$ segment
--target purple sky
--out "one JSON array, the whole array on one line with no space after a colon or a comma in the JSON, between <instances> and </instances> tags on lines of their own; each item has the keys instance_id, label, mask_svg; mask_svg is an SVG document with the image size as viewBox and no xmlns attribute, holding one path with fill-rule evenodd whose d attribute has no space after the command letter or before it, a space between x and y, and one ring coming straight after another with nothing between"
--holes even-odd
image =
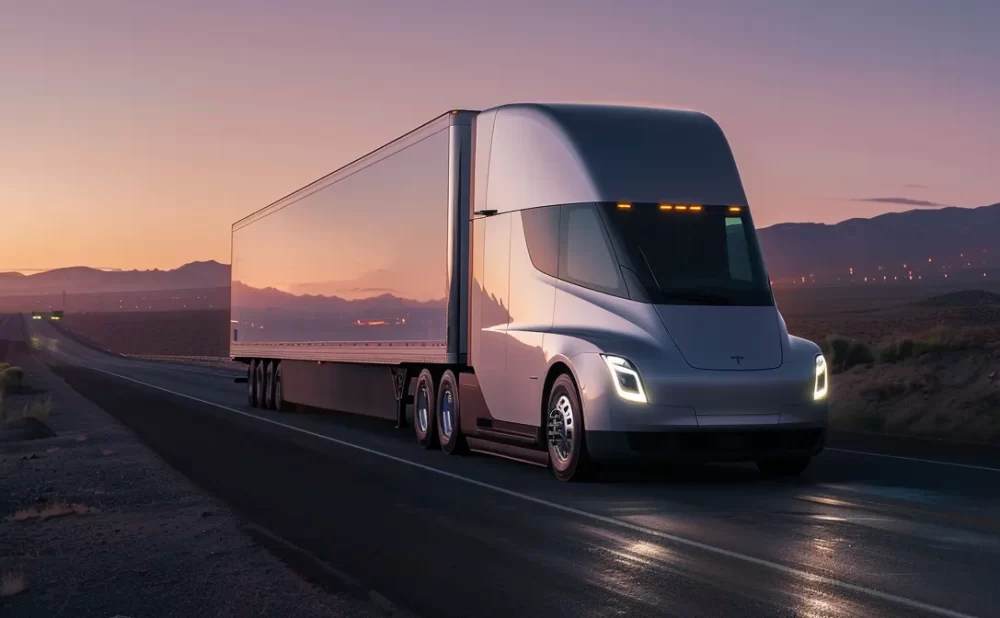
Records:
<instances>
[{"instance_id":1,"label":"purple sky","mask_svg":"<svg viewBox=\"0 0 1000 618\"><path fill-rule=\"evenodd\" d=\"M483 108L506 102L532 100L648 103L698 109L713 114L730 137L758 225L787 221L836 221L929 204L976 206L999 201L1000 2L990 0L774 1L481 1L151 2L93 0L85 3L27 2L0 7L0 211L3 217L0 270L88 264L127 268L169 268L194 259L228 260L231 222L450 108Z\"/></svg>"}]
</instances>

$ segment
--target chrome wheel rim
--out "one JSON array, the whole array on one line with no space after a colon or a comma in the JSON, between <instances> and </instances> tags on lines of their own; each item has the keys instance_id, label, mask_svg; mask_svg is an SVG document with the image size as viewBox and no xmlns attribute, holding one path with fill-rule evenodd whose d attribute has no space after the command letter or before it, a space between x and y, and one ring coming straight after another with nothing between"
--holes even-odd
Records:
<instances>
[{"instance_id":1,"label":"chrome wheel rim","mask_svg":"<svg viewBox=\"0 0 1000 618\"><path fill-rule=\"evenodd\" d=\"M562 395L557 400L553 408L549 411L547 432L549 444L552 452L561 464L569 461L572 455L573 434L575 430L572 411L572 406L568 396Z\"/></svg>"},{"instance_id":2,"label":"chrome wheel rim","mask_svg":"<svg viewBox=\"0 0 1000 618\"><path fill-rule=\"evenodd\" d=\"M421 431L425 433L428 429L428 401L429 399L426 384L421 384L418 390L416 408L418 425Z\"/></svg>"},{"instance_id":3,"label":"chrome wheel rim","mask_svg":"<svg viewBox=\"0 0 1000 618\"><path fill-rule=\"evenodd\" d=\"M441 425L442 433L446 440L450 439L453 429L453 407L454 405L452 391L450 389L443 391L441 406Z\"/></svg>"}]
</instances>

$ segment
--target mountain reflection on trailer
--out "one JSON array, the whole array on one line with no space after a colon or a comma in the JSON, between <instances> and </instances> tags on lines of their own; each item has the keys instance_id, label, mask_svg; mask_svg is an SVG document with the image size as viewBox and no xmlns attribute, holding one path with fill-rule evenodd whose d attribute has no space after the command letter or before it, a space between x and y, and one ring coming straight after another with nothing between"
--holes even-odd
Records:
<instances>
[{"instance_id":1,"label":"mountain reflection on trailer","mask_svg":"<svg viewBox=\"0 0 1000 618\"><path fill-rule=\"evenodd\" d=\"M482 111L452 111L235 223L232 230L231 358L247 363L249 405L278 411L299 405L395 419L397 426L412 426L418 444L453 454L476 450L548 465L559 480L585 479L600 461L660 458L755 461L764 474L796 475L823 449L828 413L826 364L816 344L789 335L772 295L742 183L727 140L715 121L701 113L625 106L517 104Z\"/></svg>"}]
</instances>

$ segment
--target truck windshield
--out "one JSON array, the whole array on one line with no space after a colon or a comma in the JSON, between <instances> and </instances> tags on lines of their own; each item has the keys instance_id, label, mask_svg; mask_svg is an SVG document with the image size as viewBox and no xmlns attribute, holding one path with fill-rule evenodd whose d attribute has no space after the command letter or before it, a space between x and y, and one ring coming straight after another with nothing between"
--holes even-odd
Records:
<instances>
[{"instance_id":1,"label":"truck windshield","mask_svg":"<svg viewBox=\"0 0 1000 618\"><path fill-rule=\"evenodd\" d=\"M621 264L635 273L654 304L738 305L746 306L774 305L751 220L746 208L719 206L691 206L603 203L601 208Z\"/></svg>"}]
</instances>

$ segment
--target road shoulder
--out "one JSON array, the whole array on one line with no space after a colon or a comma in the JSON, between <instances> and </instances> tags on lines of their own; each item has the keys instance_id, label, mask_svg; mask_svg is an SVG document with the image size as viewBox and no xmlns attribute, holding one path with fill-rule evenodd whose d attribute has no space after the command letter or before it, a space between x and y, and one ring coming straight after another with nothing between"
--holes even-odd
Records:
<instances>
[{"instance_id":1,"label":"road shoulder","mask_svg":"<svg viewBox=\"0 0 1000 618\"><path fill-rule=\"evenodd\" d=\"M246 526L225 504L199 490L157 456L111 416L74 391L36 358L9 345L8 357L24 368L34 393L7 397L6 406L21 406L50 399L52 407L47 423L56 435L48 438L0 442L0 535L5 549L0 554L0 577L4 577L8 595L0 599L6 616L66 615L127 616L376 616L388 613L346 587L338 591L325 576L310 584L288 565L303 559L272 554L260 532Z\"/></svg>"}]
</instances>

